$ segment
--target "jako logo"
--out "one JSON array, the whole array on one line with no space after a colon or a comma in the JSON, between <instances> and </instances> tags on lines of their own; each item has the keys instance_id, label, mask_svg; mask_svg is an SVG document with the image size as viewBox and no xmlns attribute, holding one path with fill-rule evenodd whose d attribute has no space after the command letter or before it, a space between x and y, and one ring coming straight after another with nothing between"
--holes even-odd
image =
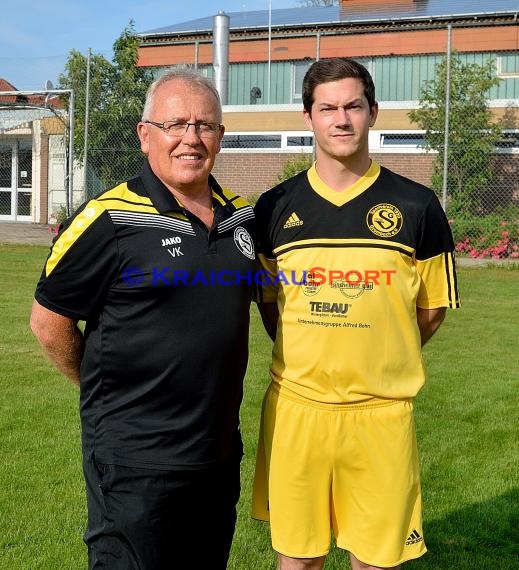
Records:
<instances>
[{"instance_id":1,"label":"jako logo","mask_svg":"<svg viewBox=\"0 0 519 570\"><path fill-rule=\"evenodd\" d=\"M178 236L172 236L174 237L163 238L161 243L162 247L168 246L169 245L173 245L180 244L182 239Z\"/></svg>"}]
</instances>

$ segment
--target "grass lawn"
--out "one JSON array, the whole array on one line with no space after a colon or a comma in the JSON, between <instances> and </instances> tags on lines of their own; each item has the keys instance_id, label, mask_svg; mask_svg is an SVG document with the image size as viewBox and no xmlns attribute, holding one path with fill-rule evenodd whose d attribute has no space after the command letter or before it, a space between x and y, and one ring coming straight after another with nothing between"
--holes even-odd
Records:
<instances>
[{"instance_id":1,"label":"grass lawn","mask_svg":"<svg viewBox=\"0 0 519 570\"><path fill-rule=\"evenodd\" d=\"M415 403L422 468L424 503L424 527L429 553L422 559L408 563L405 568L418 570L477 569L508 570L519 567L519 406L516 398L519 388L518 344L519 328L519 269L515 268L461 268L459 277L463 308L449 313L444 326L424 350L430 378ZM27 326L33 291L48 249L44 247L1 245L0 250L0 391L0 568L12 570L79 570L87 566L82 537L86 517L80 459L77 391L62 378L43 357ZM260 403L266 386L270 344L253 307L250 361L241 416L246 452L242 468L242 495L237 528L229 568L239 570L275 569L275 557L271 551L267 525L249 519L249 503ZM343 552L333 551L326 564L327 570L348 568Z\"/></svg>"}]
</instances>

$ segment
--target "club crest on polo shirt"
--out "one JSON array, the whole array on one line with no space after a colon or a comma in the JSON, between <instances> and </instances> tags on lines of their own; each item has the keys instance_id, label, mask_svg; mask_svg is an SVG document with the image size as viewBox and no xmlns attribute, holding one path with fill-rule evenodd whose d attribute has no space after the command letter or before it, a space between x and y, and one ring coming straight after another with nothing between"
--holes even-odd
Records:
<instances>
[{"instance_id":1,"label":"club crest on polo shirt","mask_svg":"<svg viewBox=\"0 0 519 570\"><path fill-rule=\"evenodd\" d=\"M254 259L255 255L254 245L252 238L246 229L241 226L237 226L234 231L234 240L237 247L240 252L245 256L250 259Z\"/></svg>"}]
</instances>

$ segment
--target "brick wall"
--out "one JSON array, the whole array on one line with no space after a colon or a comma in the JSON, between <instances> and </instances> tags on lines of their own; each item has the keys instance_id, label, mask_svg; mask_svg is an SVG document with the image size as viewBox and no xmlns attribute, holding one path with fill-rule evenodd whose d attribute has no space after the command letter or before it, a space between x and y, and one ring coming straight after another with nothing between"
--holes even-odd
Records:
<instances>
[{"instance_id":1,"label":"brick wall","mask_svg":"<svg viewBox=\"0 0 519 570\"><path fill-rule=\"evenodd\" d=\"M221 184L228 187L236 193L244 196L249 195L260 194L278 183L278 178L286 162L298 158L300 154L265 154L244 152L237 154L219 153L213 169L213 174ZM372 154L373 159L382 165L400 174L428 186L432 170L433 156L421 154L385 154Z\"/></svg>"},{"instance_id":2,"label":"brick wall","mask_svg":"<svg viewBox=\"0 0 519 570\"><path fill-rule=\"evenodd\" d=\"M381 154L371 153L372 158L381 165L403 176L405 176L415 181L428 186L430 183L433 167L434 155L418 154Z\"/></svg>"},{"instance_id":3,"label":"brick wall","mask_svg":"<svg viewBox=\"0 0 519 570\"><path fill-rule=\"evenodd\" d=\"M218 154L212 173L221 184L228 187L234 192L243 196L259 194L278 184L278 177L282 171L285 163L290 160L297 158L300 154L283 153L275 154L271 153L267 154L251 153Z\"/></svg>"},{"instance_id":4,"label":"brick wall","mask_svg":"<svg viewBox=\"0 0 519 570\"><path fill-rule=\"evenodd\" d=\"M213 172L219 183L230 188L234 192L243 196L260 194L278 183L278 177L283 169L283 165L289 160L297 158L301 154L271 154L249 153L244 152L237 154L219 154L217 158ZM491 183L491 187L483 189L485 193L485 206L490 209L499 205L504 206L512 204L519 205L519 154L507 154L494 156L494 167L495 177ZM386 167L397 173L428 186L430 183L435 155L420 154L372 153L371 157L381 165Z\"/></svg>"}]
</instances>

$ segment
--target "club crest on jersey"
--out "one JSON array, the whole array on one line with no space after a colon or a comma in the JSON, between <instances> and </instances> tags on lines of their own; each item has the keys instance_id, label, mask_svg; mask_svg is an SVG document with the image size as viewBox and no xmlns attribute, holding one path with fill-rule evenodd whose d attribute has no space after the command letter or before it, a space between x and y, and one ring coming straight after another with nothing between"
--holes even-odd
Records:
<instances>
[{"instance_id":1,"label":"club crest on jersey","mask_svg":"<svg viewBox=\"0 0 519 570\"><path fill-rule=\"evenodd\" d=\"M391 204L383 203L375 206L370 209L366 218L366 222L371 232L380 237L386 238L395 236L401 230L403 223L403 218L401 213L397 207Z\"/></svg>"},{"instance_id":2,"label":"club crest on jersey","mask_svg":"<svg viewBox=\"0 0 519 570\"><path fill-rule=\"evenodd\" d=\"M234 240L237 247L239 251L249 259L254 259L255 253L253 241L250 235L244 227L239 226L235 228L234 235Z\"/></svg>"}]
</instances>

